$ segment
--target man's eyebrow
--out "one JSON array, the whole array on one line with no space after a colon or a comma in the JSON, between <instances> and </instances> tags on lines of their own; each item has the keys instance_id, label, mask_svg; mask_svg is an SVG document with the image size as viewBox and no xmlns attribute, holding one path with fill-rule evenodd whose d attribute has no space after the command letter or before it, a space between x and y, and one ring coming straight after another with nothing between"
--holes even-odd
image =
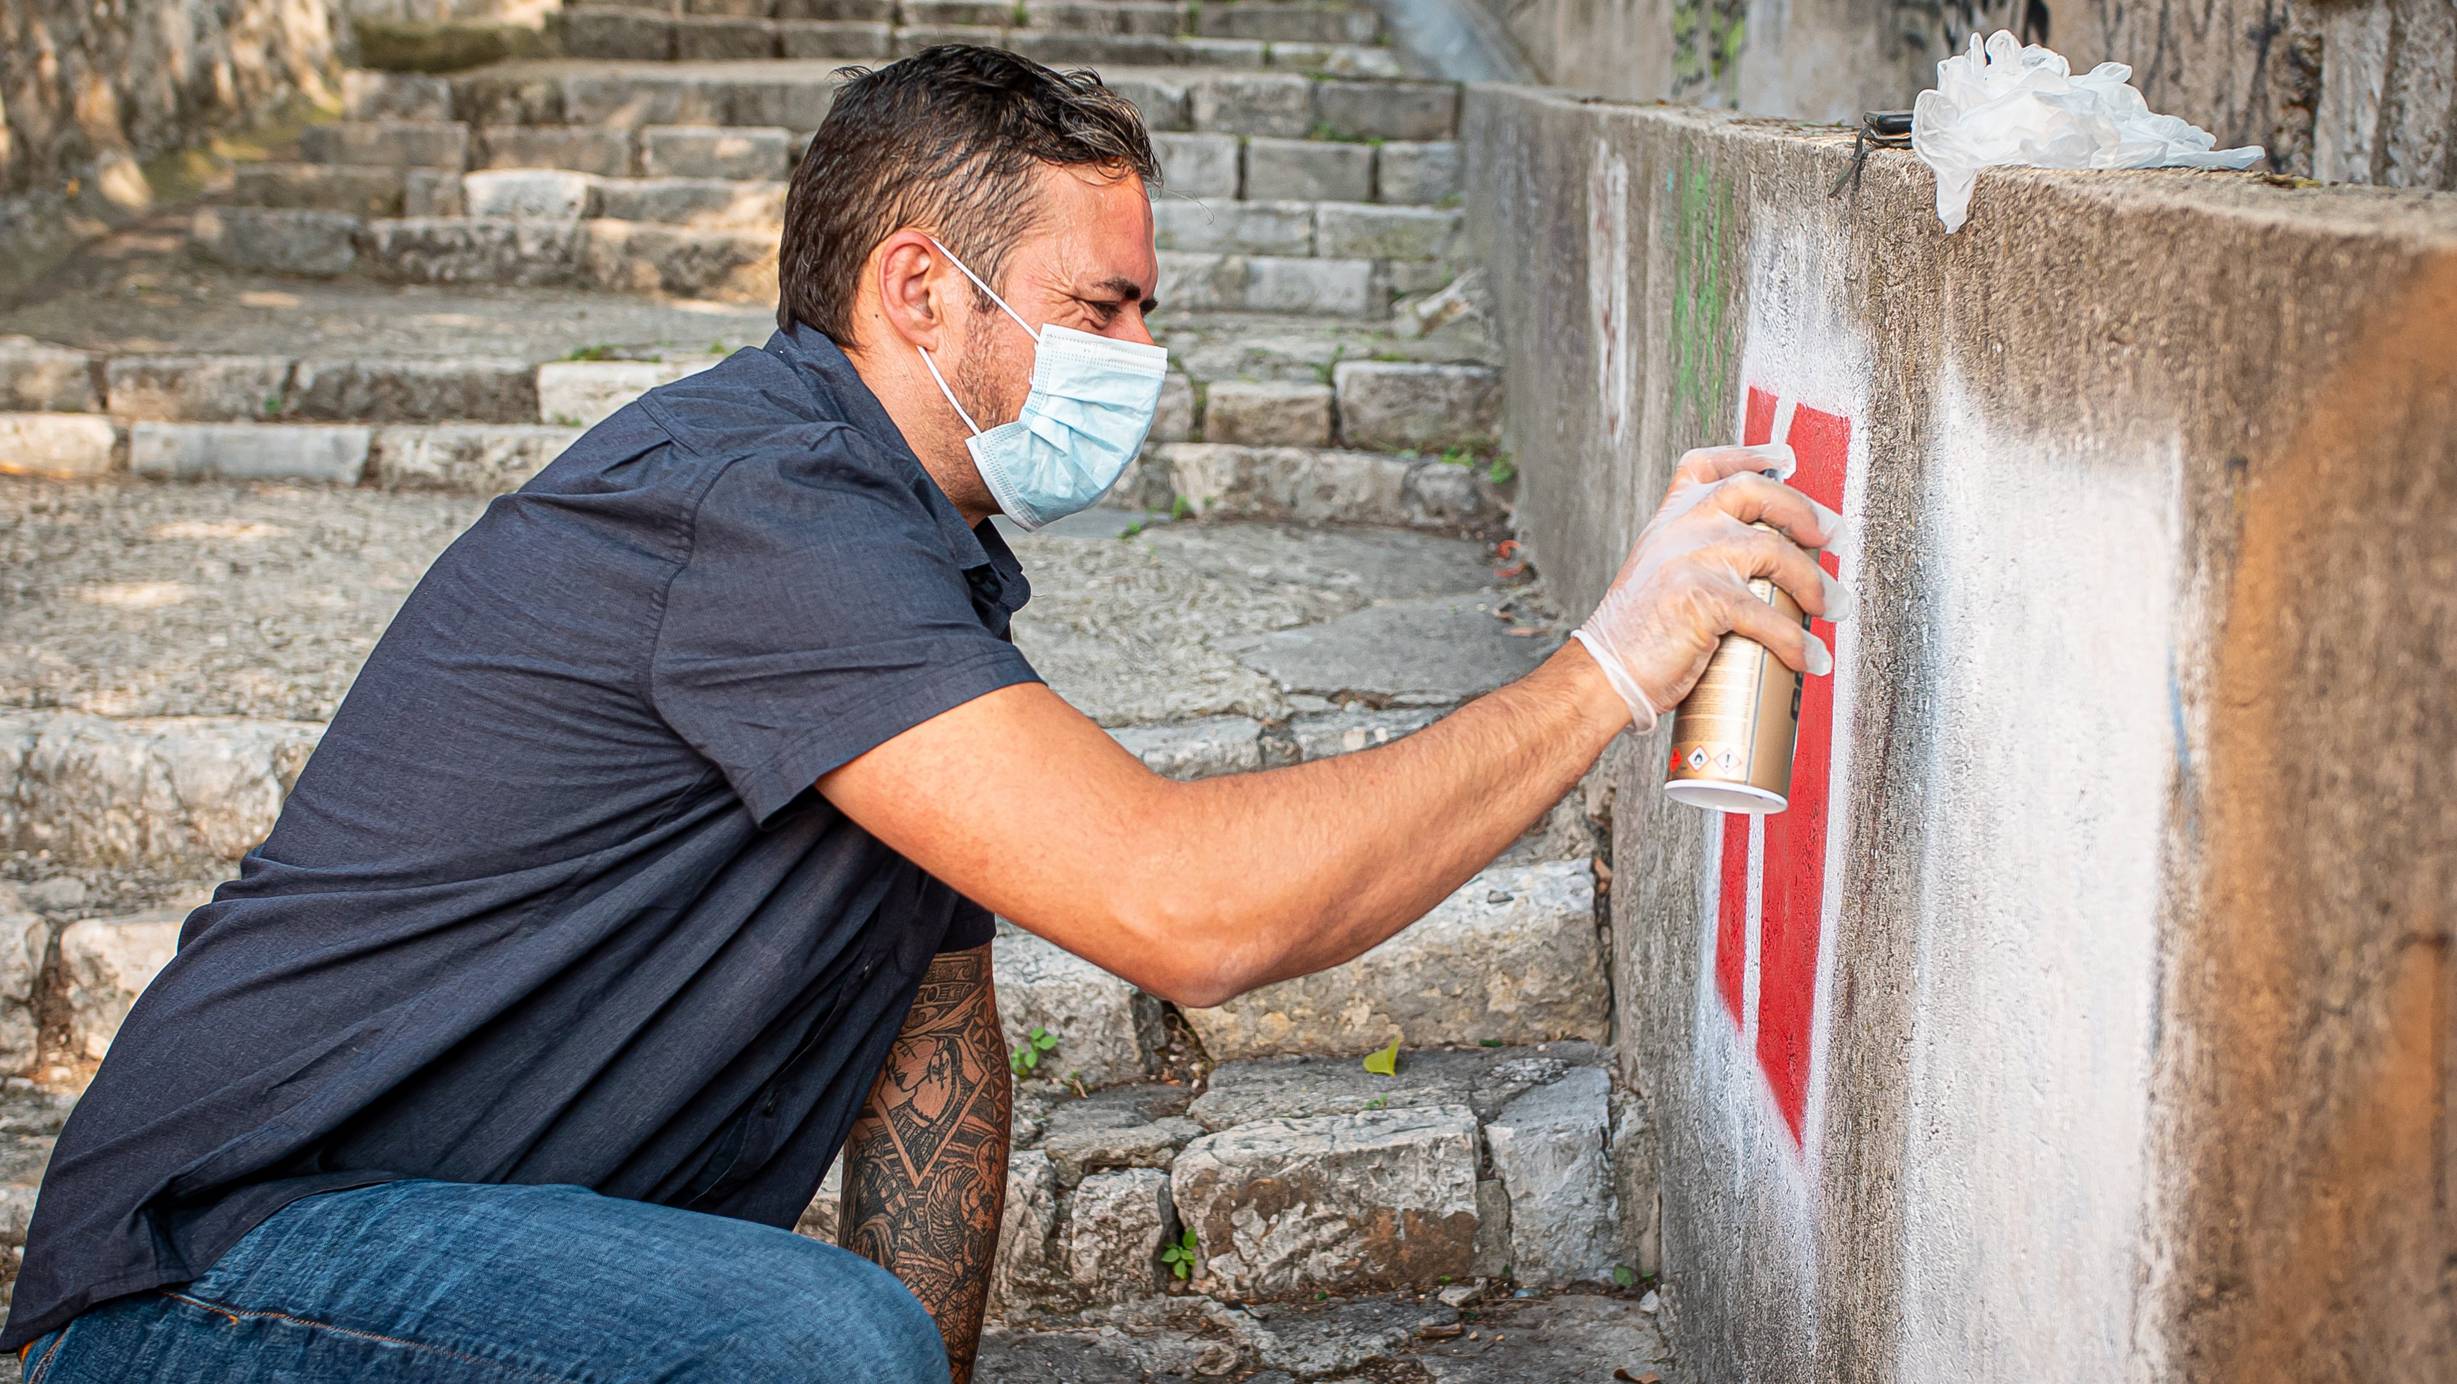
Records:
<instances>
[{"instance_id":1,"label":"man's eyebrow","mask_svg":"<svg viewBox=\"0 0 2457 1384\"><path fill-rule=\"evenodd\" d=\"M1129 301L1139 301L1140 310L1147 315L1155 311L1159 305L1156 296L1147 296L1142 286L1134 280L1123 276L1113 276L1097 282L1093 288L1114 293Z\"/></svg>"}]
</instances>

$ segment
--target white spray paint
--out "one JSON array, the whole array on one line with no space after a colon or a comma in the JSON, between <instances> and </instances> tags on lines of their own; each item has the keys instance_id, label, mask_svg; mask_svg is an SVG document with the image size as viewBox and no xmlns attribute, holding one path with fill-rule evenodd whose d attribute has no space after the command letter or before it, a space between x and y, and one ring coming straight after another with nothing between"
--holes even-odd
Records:
<instances>
[{"instance_id":1,"label":"white spray paint","mask_svg":"<svg viewBox=\"0 0 2457 1384\"><path fill-rule=\"evenodd\" d=\"M1922 517L1933 569L1934 725L1919 862L1920 896L1904 1170L1901 1381L2010 1381L2129 1377L2156 968L2154 931L2169 719L2165 697L2178 518L2176 445L2147 442L2137 463L2049 453L2054 441L1995 430L1948 364L1935 417L1934 509Z\"/></svg>"}]
</instances>

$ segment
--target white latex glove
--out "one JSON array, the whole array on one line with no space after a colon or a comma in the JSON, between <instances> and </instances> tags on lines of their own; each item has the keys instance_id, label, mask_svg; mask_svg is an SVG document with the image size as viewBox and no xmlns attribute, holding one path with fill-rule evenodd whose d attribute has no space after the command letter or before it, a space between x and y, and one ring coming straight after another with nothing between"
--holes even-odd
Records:
<instances>
[{"instance_id":1,"label":"white latex glove","mask_svg":"<svg viewBox=\"0 0 2457 1384\"><path fill-rule=\"evenodd\" d=\"M1661 710L1677 703L1701 676L1722 635L1732 631L1759 642L1793 669L1820 676L1832 671L1831 655L1822 642L1748 590L1753 578L1770 578L1811 614L1835 622L1849 617L1853 594L1819 567L1805 548L1830 546L1841 533L1841 517L1799 491L1757 473L1770 469L1788 477L1797 464L1787 444L1697 449L1682 456L1670 489L1595 611L1573 635L1595 658L1613 688L1629 705L1636 731L1651 731Z\"/></svg>"}]
</instances>

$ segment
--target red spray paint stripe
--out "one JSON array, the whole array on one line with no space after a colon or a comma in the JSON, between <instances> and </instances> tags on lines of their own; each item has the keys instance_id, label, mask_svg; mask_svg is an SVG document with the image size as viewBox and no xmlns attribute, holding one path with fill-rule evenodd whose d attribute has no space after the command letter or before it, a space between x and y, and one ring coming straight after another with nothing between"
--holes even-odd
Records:
<instances>
[{"instance_id":1,"label":"red spray paint stripe","mask_svg":"<svg viewBox=\"0 0 2457 1384\"><path fill-rule=\"evenodd\" d=\"M1833 685L1831 676L1805 679L1788 809L1766 820L1759 947L1760 981L1757 1048L1760 1064L1796 1144L1802 1139L1810 1071L1832 759ZM1804 407L1796 409L1788 439L1800 462L1790 484L1836 511L1843 509L1850 429L1849 419ZM1835 634L1831 622L1814 619L1810 630L1832 648ZM1838 558L1826 553L1818 561L1830 573L1840 576ZM1749 413L1755 418L1761 393L1752 388ZM1774 400L1764 395L1767 417L1771 420Z\"/></svg>"},{"instance_id":2,"label":"red spray paint stripe","mask_svg":"<svg viewBox=\"0 0 2457 1384\"><path fill-rule=\"evenodd\" d=\"M1748 903L1749 817L1726 814L1721 815L1720 875L1714 964L1717 989L1736 1027L1743 1027L1742 1014Z\"/></svg>"}]
</instances>

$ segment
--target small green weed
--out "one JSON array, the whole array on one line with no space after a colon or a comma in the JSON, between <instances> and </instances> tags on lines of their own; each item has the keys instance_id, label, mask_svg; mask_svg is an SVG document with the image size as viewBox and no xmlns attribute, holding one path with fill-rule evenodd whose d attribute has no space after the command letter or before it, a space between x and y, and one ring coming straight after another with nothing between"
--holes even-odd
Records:
<instances>
[{"instance_id":1,"label":"small green weed","mask_svg":"<svg viewBox=\"0 0 2457 1384\"><path fill-rule=\"evenodd\" d=\"M1175 1277L1181 1280L1190 1278L1197 1260L1197 1238L1195 1230L1190 1226L1185 1228L1177 1241L1165 1247L1161 1257L1164 1264L1169 1266Z\"/></svg>"},{"instance_id":2,"label":"small green weed","mask_svg":"<svg viewBox=\"0 0 2457 1384\"><path fill-rule=\"evenodd\" d=\"M1015 1075L1029 1075L1036 1072L1044 1057L1059 1045L1059 1038L1041 1026L1034 1026L1029 1032L1025 1042L1010 1052L1011 1069Z\"/></svg>"}]
</instances>

